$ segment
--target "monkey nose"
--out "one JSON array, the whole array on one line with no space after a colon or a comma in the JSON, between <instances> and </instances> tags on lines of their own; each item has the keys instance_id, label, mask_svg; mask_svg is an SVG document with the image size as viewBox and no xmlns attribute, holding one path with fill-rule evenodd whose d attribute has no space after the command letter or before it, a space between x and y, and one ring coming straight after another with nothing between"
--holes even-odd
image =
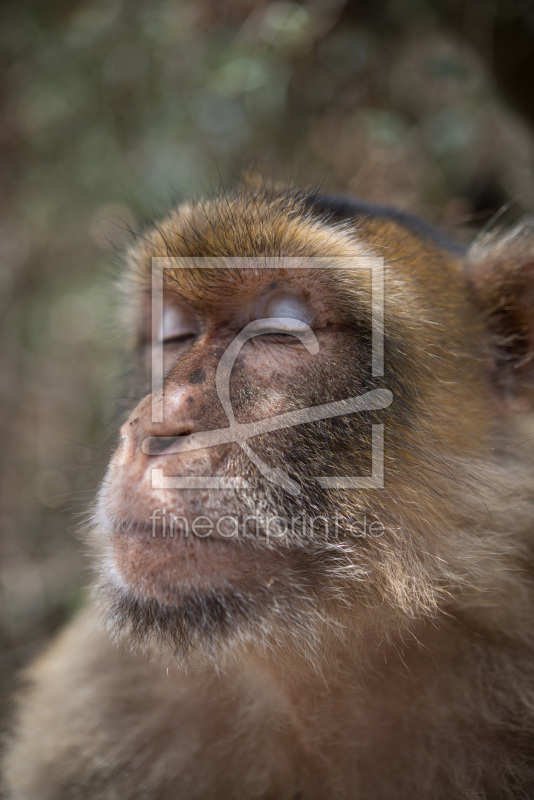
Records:
<instances>
[{"instance_id":1,"label":"monkey nose","mask_svg":"<svg viewBox=\"0 0 534 800\"><path fill-rule=\"evenodd\" d=\"M132 413L130 417L123 425L120 432L123 440L122 446L125 457L132 457L140 456L141 452L147 456L156 456L164 453L181 438L187 437L193 433L204 430L205 426L197 416L198 403L193 402L197 398L190 388L177 387L177 389L167 392L165 396L165 412L163 421L153 421L151 396L145 398L142 402Z\"/></svg>"}]
</instances>

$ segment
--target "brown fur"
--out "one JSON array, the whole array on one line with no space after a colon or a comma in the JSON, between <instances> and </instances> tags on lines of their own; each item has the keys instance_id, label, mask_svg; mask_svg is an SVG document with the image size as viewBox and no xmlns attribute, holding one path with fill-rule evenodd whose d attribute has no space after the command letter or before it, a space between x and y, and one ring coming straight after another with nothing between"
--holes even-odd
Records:
<instances>
[{"instance_id":1,"label":"brown fur","mask_svg":"<svg viewBox=\"0 0 534 800\"><path fill-rule=\"evenodd\" d=\"M335 221L316 211L307 197L254 180L228 196L180 207L145 235L131 253L124 283L132 359L146 383L146 305L152 257L267 256L269 269L253 275L175 270L165 290L211 320L207 332L168 361L164 403L177 410L163 424L151 423L149 397L132 410L102 491L93 534L102 575L97 597L104 600L104 621L91 610L72 624L32 668L6 761L7 782L14 800L85 798L287 798L495 800L534 796L533 491L531 461L519 448L497 448L505 414L529 408L532 401L532 273L534 237L529 223L503 237L491 235L463 257L422 230L387 214ZM279 275L317 311L320 354L251 345L233 369L231 391L238 421L247 422L385 386L395 395L391 409L265 434L253 444L270 464L290 469L304 488L298 501L261 478L236 444L164 457L168 474L247 476L259 487L251 498L185 489L179 496L183 514L245 514L259 505L269 513L339 514L341 534L335 539L318 529L310 537L247 535L237 542L154 537L140 524L154 507L178 508L175 490L150 490L141 444L147 436L171 436L228 424L214 392L214 372L224 348L247 322L248 309ZM370 284L364 271L353 272L348 259L383 256L386 266L386 369L384 379L372 379L368 368ZM363 474L369 467L370 423L386 423L386 480L384 490L320 491L309 474L327 474L334 452L339 474ZM346 263L308 275L278 270L283 256L346 258ZM365 516L383 523L383 536L360 538L348 521ZM114 627L119 643L112 644L105 620Z\"/></svg>"}]
</instances>

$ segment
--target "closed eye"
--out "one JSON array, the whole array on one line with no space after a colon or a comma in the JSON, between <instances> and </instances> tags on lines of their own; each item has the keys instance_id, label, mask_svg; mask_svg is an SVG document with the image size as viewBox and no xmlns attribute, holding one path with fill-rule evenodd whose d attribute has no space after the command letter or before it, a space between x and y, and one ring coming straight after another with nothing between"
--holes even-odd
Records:
<instances>
[{"instance_id":1,"label":"closed eye","mask_svg":"<svg viewBox=\"0 0 534 800\"><path fill-rule=\"evenodd\" d=\"M164 345L171 344L182 343L192 339L198 335L200 328L199 323L195 315L189 309L178 306L174 303L166 302L164 305L158 333L158 341Z\"/></svg>"},{"instance_id":2,"label":"closed eye","mask_svg":"<svg viewBox=\"0 0 534 800\"><path fill-rule=\"evenodd\" d=\"M164 347L172 345L182 344L192 340L196 338L197 334L195 333L185 333L180 335L172 336L166 338L162 341Z\"/></svg>"},{"instance_id":3,"label":"closed eye","mask_svg":"<svg viewBox=\"0 0 534 800\"><path fill-rule=\"evenodd\" d=\"M192 338L195 338L197 334L192 332L188 332L190 333L185 333L173 335L166 336L163 340L163 344L168 344L168 343L185 341Z\"/></svg>"},{"instance_id":4,"label":"closed eye","mask_svg":"<svg viewBox=\"0 0 534 800\"><path fill-rule=\"evenodd\" d=\"M273 344L278 344L286 346L302 346L301 341L296 337L286 332L279 331L281 332L273 332L262 334L254 339L253 341L263 342Z\"/></svg>"},{"instance_id":5,"label":"closed eye","mask_svg":"<svg viewBox=\"0 0 534 800\"><path fill-rule=\"evenodd\" d=\"M311 322L311 314L306 315L309 319L304 319L305 314L303 310L295 304L283 303L271 304L269 311L274 307L274 314L263 320L265 327L265 332L260 334L257 338L261 341L293 347L302 347L302 333L307 330L313 338L313 334L308 324L308 320Z\"/></svg>"}]
</instances>

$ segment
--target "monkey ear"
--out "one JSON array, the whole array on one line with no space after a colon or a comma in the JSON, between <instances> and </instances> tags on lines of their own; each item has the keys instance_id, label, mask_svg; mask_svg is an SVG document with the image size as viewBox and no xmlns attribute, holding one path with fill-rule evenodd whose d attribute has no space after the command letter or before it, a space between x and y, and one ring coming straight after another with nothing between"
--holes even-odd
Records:
<instances>
[{"instance_id":1,"label":"monkey ear","mask_svg":"<svg viewBox=\"0 0 534 800\"><path fill-rule=\"evenodd\" d=\"M499 410L504 413L512 414L525 412L534 407L534 218L530 218L505 234L490 234L470 248L468 255L467 277L469 289L475 304L481 312L487 330L492 362L490 379L493 385Z\"/></svg>"}]
</instances>

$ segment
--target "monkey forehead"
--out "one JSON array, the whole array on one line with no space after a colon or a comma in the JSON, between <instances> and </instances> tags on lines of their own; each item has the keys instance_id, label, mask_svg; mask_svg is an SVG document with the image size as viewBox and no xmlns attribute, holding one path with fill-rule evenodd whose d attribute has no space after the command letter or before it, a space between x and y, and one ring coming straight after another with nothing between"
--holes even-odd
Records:
<instances>
[{"instance_id":1,"label":"monkey forehead","mask_svg":"<svg viewBox=\"0 0 534 800\"><path fill-rule=\"evenodd\" d=\"M209 259L236 258L294 257L298 258L331 257L346 257L362 255L368 249L360 243L354 231L345 226L329 224L314 217L291 199L273 201L241 194L224 203L213 201L202 204L185 203L148 231L130 252L130 263L141 277L151 273L153 257L172 257Z\"/></svg>"},{"instance_id":2,"label":"monkey forehead","mask_svg":"<svg viewBox=\"0 0 534 800\"><path fill-rule=\"evenodd\" d=\"M205 259L184 259L191 264L184 264L181 259L154 259L153 270L162 270L165 296L171 299L175 296L198 310L212 313L254 309L260 300L268 298L275 300L296 300L314 309L315 314L327 313L333 309L339 309L343 286L339 276L344 273L351 286L351 302L354 307L360 297L363 305L369 305L372 281L368 270L361 270L361 259L310 259L287 257L274 258L245 258L206 259L206 264L196 263Z\"/></svg>"},{"instance_id":3,"label":"monkey forehead","mask_svg":"<svg viewBox=\"0 0 534 800\"><path fill-rule=\"evenodd\" d=\"M215 259L232 258L282 259L288 257L311 260L320 268L309 271L299 285L314 289L316 297L326 302L331 296L338 310L349 315L357 294L362 293L362 311L368 306L371 276L369 270L356 268L359 261L363 264L369 258L383 259L386 266L386 293L390 300L388 307L398 319L412 325L414 319L427 317L424 312L439 314L445 324L453 325L463 296L460 258L394 220L375 217L363 217L341 223L313 214L289 191L274 195L268 187L252 191L245 186L231 195L200 203L184 203L146 233L129 253L128 266L123 283L127 300L126 319L142 295L151 292L154 259L163 258ZM241 292L254 291L254 276L244 281L237 271L233 278L227 275L208 286L212 276L205 271L203 275L194 272L194 279L182 277L183 287L209 304L232 293L231 287L241 280ZM329 270L318 262L324 257L346 262ZM180 282L176 279L174 289L178 291Z\"/></svg>"},{"instance_id":4,"label":"monkey forehead","mask_svg":"<svg viewBox=\"0 0 534 800\"><path fill-rule=\"evenodd\" d=\"M238 201L225 210L213 203L201 207L186 204L170 214L158 227L150 230L136 248L130 252L129 267L124 283L128 297L151 294L154 274L162 271L165 290L169 295L174 294L194 307L211 311L237 301L250 304L261 292L289 289L320 312L331 296L339 309L337 298L343 285L339 278L340 270L347 273L347 283L351 283L354 303L354 289L359 286L364 296L369 296L371 281L369 270L357 270L357 265L369 255L369 249L359 241L354 231L334 227L299 213L257 201L255 205ZM135 281L129 280L133 270Z\"/></svg>"},{"instance_id":5,"label":"monkey forehead","mask_svg":"<svg viewBox=\"0 0 534 800\"><path fill-rule=\"evenodd\" d=\"M352 233L346 226L329 224L305 211L304 206L289 196L270 198L250 195L244 190L222 201L214 200L203 203L185 203L171 212L157 225L147 232L136 249L141 260L155 256L231 257L236 256L250 257L271 255L314 256L344 256L354 254L356 244Z\"/></svg>"}]
</instances>

